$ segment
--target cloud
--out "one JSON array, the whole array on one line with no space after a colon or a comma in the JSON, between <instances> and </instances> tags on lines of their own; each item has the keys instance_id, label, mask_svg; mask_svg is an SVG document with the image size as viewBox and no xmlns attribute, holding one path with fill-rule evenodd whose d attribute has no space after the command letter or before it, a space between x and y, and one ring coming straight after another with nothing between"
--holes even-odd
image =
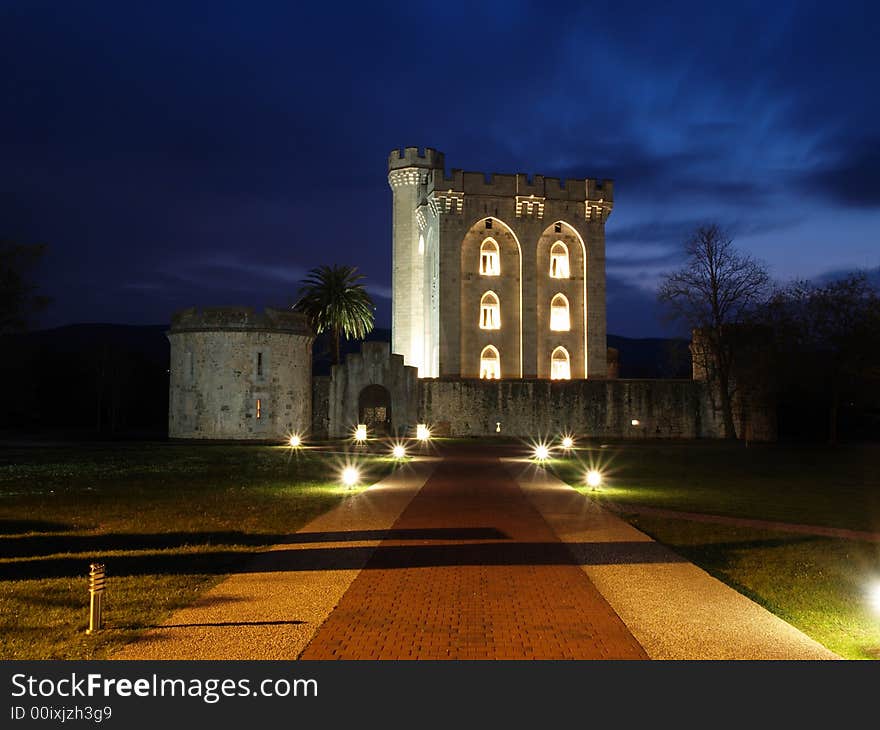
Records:
<instances>
[{"instance_id":1,"label":"cloud","mask_svg":"<svg viewBox=\"0 0 880 730\"><path fill-rule=\"evenodd\" d=\"M836 158L803 176L801 181L803 188L817 196L821 196L849 207L862 208L880 208L880 146L880 137L867 139L841 140L836 145Z\"/></svg>"}]
</instances>

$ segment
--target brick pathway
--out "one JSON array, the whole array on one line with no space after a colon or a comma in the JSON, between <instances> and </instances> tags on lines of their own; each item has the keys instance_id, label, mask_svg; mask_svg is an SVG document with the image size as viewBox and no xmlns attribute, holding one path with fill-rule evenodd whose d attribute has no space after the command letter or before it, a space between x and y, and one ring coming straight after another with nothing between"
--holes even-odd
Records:
<instances>
[{"instance_id":1,"label":"brick pathway","mask_svg":"<svg viewBox=\"0 0 880 730\"><path fill-rule=\"evenodd\" d=\"M473 446L448 449L443 462L394 524L391 538L415 536L419 539L384 539L302 654L305 659L646 659L646 653L601 595L500 463L495 449L490 457Z\"/></svg>"}]
</instances>

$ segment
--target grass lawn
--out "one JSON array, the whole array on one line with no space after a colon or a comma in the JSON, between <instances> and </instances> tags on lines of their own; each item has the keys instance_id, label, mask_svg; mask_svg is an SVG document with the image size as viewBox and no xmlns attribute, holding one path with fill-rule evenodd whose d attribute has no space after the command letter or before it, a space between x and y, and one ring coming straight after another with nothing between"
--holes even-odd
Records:
<instances>
[{"instance_id":1,"label":"grass lawn","mask_svg":"<svg viewBox=\"0 0 880 730\"><path fill-rule=\"evenodd\" d=\"M273 544L357 490L337 485L342 455L274 446L213 444L121 443L0 447L0 659L97 659L186 604L240 565L259 547ZM91 637L85 634L88 623L87 577L90 562L105 562L108 580L104 612L108 630ZM358 458L368 484L391 471L392 461L379 455L364 455Z\"/></svg>"},{"instance_id":2,"label":"grass lawn","mask_svg":"<svg viewBox=\"0 0 880 730\"><path fill-rule=\"evenodd\" d=\"M552 467L561 478L600 502L614 502L628 521L846 658L880 658L880 613L872 608L868 591L880 582L880 544L641 515L634 511L638 505L685 511L837 527L880 532L880 447L874 445L837 447L744 446L740 444L692 444L650 442L581 449L569 458L554 458ZM606 481L597 493L583 486L583 471L590 466L601 468Z\"/></svg>"}]
</instances>

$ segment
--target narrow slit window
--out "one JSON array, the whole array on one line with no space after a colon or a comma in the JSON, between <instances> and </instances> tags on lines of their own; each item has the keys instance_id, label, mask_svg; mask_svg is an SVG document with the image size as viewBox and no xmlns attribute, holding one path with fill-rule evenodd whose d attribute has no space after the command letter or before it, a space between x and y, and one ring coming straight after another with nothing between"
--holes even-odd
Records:
<instances>
[{"instance_id":1,"label":"narrow slit window","mask_svg":"<svg viewBox=\"0 0 880 730\"><path fill-rule=\"evenodd\" d=\"M257 397L255 405L255 415L258 420L262 418L262 402L260 398Z\"/></svg>"},{"instance_id":2,"label":"narrow slit window","mask_svg":"<svg viewBox=\"0 0 880 730\"><path fill-rule=\"evenodd\" d=\"M559 293L553 297L551 302L550 321L550 329L553 331L570 331L570 325L569 302L563 294Z\"/></svg>"},{"instance_id":3,"label":"narrow slit window","mask_svg":"<svg viewBox=\"0 0 880 730\"><path fill-rule=\"evenodd\" d=\"M492 229L492 220L491 218L487 218L486 220L485 218L485 228L488 229Z\"/></svg>"},{"instance_id":4,"label":"narrow slit window","mask_svg":"<svg viewBox=\"0 0 880 730\"><path fill-rule=\"evenodd\" d=\"M263 376L263 352L257 352L256 367L257 375L259 378Z\"/></svg>"},{"instance_id":5,"label":"narrow slit window","mask_svg":"<svg viewBox=\"0 0 880 730\"><path fill-rule=\"evenodd\" d=\"M558 241L551 246L550 257L550 274L551 278L569 278L570 275L568 250L564 243Z\"/></svg>"},{"instance_id":6,"label":"narrow slit window","mask_svg":"<svg viewBox=\"0 0 880 730\"><path fill-rule=\"evenodd\" d=\"M493 346L489 345L482 350L480 361L480 379L500 379L500 359L498 350Z\"/></svg>"},{"instance_id":7,"label":"narrow slit window","mask_svg":"<svg viewBox=\"0 0 880 730\"><path fill-rule=\"evenodd\" d=\"M561 347L557 347L553 352L551 356L551 380L568 380L571 378L570 367L570 359L569 354L565 348Z\"/></svg>"},{"instance_id":8,"label":"narrow slit window","mask_svg":"<svg viewBox=\"0 0 880 730\"><path fill-rule=\"evenodd\" d=\"M481 299L480 316L480 321L479 325L481 329L493 330L500 329L500 306L498 298L493 292L486 292Z\"/></svg>"},{"instance_id":9,"label":"narrow slit window","mask_svg":"<svg viewBox=\"0 0 880 730\"><path fill-rule=\"evenodd\" d=\"M498 244L490 238L483 241L480 254L480 274L486 276L496 276L500 275L499 249Z\"/></svg>"}]
</instances>

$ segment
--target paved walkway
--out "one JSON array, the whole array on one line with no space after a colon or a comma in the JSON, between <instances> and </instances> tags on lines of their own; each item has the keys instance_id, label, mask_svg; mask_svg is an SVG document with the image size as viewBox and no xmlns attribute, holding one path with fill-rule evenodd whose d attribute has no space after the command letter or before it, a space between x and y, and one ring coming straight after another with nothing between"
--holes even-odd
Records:
<instances>
[{"instance_id":1,"label":"paved walkway","mask_svg":"<svg viewBox=\"0 0 880 730\"><path fill-rule=\"evenodd\" d=\"M505 452L474 445L450 447L442 462L423 461L352 498L309 524L288 542L260 553L248 571L230 577L119 653L114 658L210 659L215 658L286 659L364 659L533 658L812 659L836 657L819 644L528 462L497 458Z\"/></svg>"},{"instance_id":2,"label":"paved walkway","mask_svg":"<svg viewBox=\"0 0 880 730\"><path fill-rule=\"evenodd\" d=\"M627 628L576 564L573 557L497 461L485 456L485 447L457 447L454 458L445 460L395 523L394 531L422 533L421 540L388 539L381 544L301 656L305 659L637 659L648 657Z\"/></svg>"}]
</instances>

